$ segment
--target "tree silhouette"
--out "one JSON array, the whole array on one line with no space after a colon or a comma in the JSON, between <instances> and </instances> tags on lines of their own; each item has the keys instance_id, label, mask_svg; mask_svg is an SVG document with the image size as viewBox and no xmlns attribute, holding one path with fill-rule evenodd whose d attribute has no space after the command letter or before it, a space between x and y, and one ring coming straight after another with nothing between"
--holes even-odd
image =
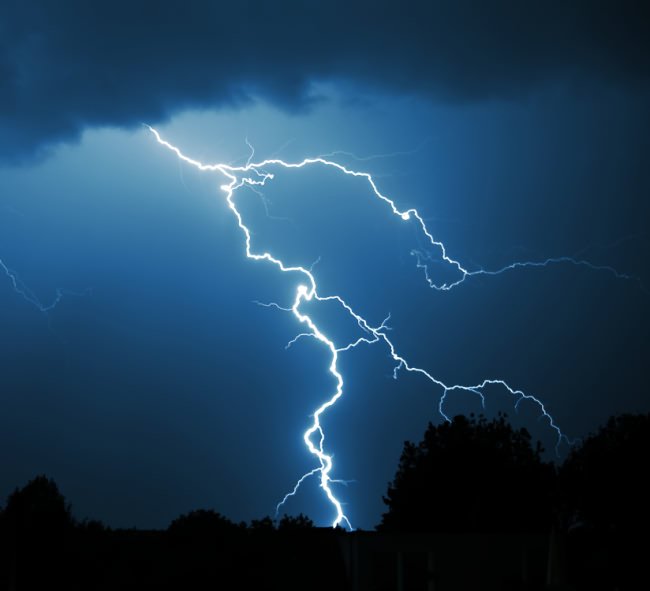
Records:
<instances>
[{"instance_id":1,"label":"tree silhouette","mask_svg":"<svg viewBox=\"0 0 650 591\"><path fill-rule=\"evenodd\" d=\"M568 528L570 576L577 590L594 591L609 589L634 590L644 587L638 583L647 579L648 529L650 525L650 484L647 477L647 464L650 453L650 414L641 415L624 414L609 419L607 423L572 451L560 469L559 482L564 514Z\"/></svg>"},{"instance_id":2,"label":"tree silhouette","mask_svg":"<svg viewBox=\"0 0 650 591\"><path fill-rule=\"evenodd\" d=\"M4 513L7 524L24 531L43 534L47 532L54 533L61 532L73 524L70 507L65 501L55 482L43 475L39 475L21 489L17 489L9 496Z\"/></svg>"},{"instance_id":3,"label":"tree silhouette","mask_svg":"<svg viewBox=\"0 0 650 591\"><path fill-rule=\"evenodd\" d=\"M10 586L15 585L21 589L32 589L45 588L60 577L64 564L65 547L68 542L74 523L70 509L54 481L44 476L37 476L21 489L16 489L9 497L1 518L2 542L7 551L3 553L9 556Z\"/></svg>"},{"instance_id":4,"label":"tree silhouette","mask_svg":"<svg viewBox=\"0 0 650 591\"><path fill-rule=\"evenodd\" d=\"M552 464L543 462L541 458L542 449L539 443L533 449L530 434L524 429L513 429L503 414L490 421L484 417L476 418L471 414L469 418L458 416L451 421L435 426L430 423L420 444L405 442L397 473L383 500L388 508L378 529L384 531L483 532L549 531L552 519L555 472Z\"/></svg>"},{"instance_id":5,"label":"tree silhouette","mask_svg":"<svg viewBox=\"0 0 650 591\"><path fill-rule=\"evenodd\" d=\"M580 525L605 533L613 533L619 531L646 531L650 525L650 483L648 479L647 463L650 456L650 414L626 414L610 418L606 425L571 452L560 471L561 488L570 518L574 525Z\"/></svg>"}]
</instances>

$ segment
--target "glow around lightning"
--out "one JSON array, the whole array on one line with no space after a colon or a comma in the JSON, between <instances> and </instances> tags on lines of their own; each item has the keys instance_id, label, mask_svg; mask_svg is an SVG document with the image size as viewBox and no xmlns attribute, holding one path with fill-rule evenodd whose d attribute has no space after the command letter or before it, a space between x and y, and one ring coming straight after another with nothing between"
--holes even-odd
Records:
<instances>
[{"instance_id":1,"label":"glow around lightning","mask_svg":"<svg viewBox=\"0 0 650 591\"><path fill-rule=\"evenodd\" d=\"M388 317L378 326L373 326L338 295L323 295L319 293L313 267L289 266L269 252L254 252L251 245L251 231L237 208L234 197L237 190L244 186L257 190L275 177L266 169L275 166L287 169L298 169L313 166L334 168L343 174L365 180L377 199L403 221L417 224L432 248L438 251L442 260L458 272L458 280L436 284L430 275L427 262L432 259L431 254L417 250L412 251L417 267L423 270L426 281L432 289L448 291L477 275L498 275L507 271L527 267L543 267L553 264L567 263L609 272L620 278L631 278L610 267L593 265L587 261L567 257L551 258L541 261L516 262L497 270L468 270L456 260L450 257L443 243L435 239L427 227L424 220L415 208L400 210L393 200L381 193L370 173L353 170L323 156L305 159L299 162L288 162L275 158L253 162L254 152L251 146L251 154L246 163L240 166L223 163L206 164L186 156L180 149L163 139L156 129L147 126L159 144L174 152L179 159L200 170L220 173L227 180L220 187L244 237L247 258L272 264L284 273L300 276L292 305L285 307L275 303L261 304L291 313L305 329L286 346L290 346L303 337L316 339L329 351L330 363L328 368L336 383L334 391L313 413L311 423L303 435L304 444L317 461L317 466L302 476L278 504L277 511L298 491L302 483L309 478L319 476L321 489L336 512L331 526L336 527L343 524L352 529L341 503L335 495L331 485L342 482L332 478L333 456L325 451L325 434L321 425L321 416L337 402L344 392L344 379L338 368L339 355L361 345L384 344L395 363L393 377L397 378L400 370L420 375L442 391L437 408L444 420L450 420L443 410L447 394L460 391L477 395L484 405L486 391L491 387L503 388L513 396L516 409L523 400L533 403L540 410L540 415L557 434L556 450L563 441L571 444L538 398L512 387L502 379L486 379L476 385L447 385L424 369L411 365L398 351L395 345L388 336ZM336 345L302 308L303 304L312 300L335 303L353 318L364 335L351 343Z\"/></svg>"}]
</instances>

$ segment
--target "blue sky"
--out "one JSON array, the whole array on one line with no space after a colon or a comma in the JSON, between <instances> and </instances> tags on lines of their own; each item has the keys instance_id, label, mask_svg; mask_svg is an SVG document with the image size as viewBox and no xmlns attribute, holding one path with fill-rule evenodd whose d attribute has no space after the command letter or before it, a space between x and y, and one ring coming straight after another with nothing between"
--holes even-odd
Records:
<instances>
[{"instance_id":1,"label":"blue sky","mask_svg":"<svg viewBox=\"0 0 650 591\"><path fill-rule=\"evenodd\" d=\"M317 59L313 76L302 61L277 71L276 82L305 76L300 94L274 93L260 63L246 73L259 90L245 100L207 98L200 79L183 80L188 93L128 94L127 74L114 80L114 104L98 101L95 87L69 87L70 102L44 96L29 106L5 107L0 176L0 258L45 305L55 298L59 287L82 295L67 294L45 315L13 290L10 278L0 273L2 398L0 490L7 492L41 472L54 477L78 515L99 518L114 526L164 527L181 512L209 506L238 521L269 515L298 477L316 465L301 440L313 412L332 392L326 349L311 339L284 347L302 329L289 314L255 305L255 300L291 304L297 282L265 264L246 260L243 238L219 190L223 177L191 169L158 144L141 123L150 123L187 154L200 160L243 164L249 155L246 139L256 148L256 158L280 157L288 161L340 151L330 158L373 175L381 191L403 208L416 207L434 235L467 269L497 269L512 262L569 256L612 267L636 279L617 279L612 273L566 264L471 278L448 293L430 289L410 250L426 246L413 224L405 224L372 196L365 183L317 167L290 173L280 171L260 195L241 189L236 200L254 233L252 242L296 264L313 267L323 294L338 294L376 325L390 312L391 338L406 358L447 383L471 384L497 377L541 399L569 438L587 435L613 413L648 411L647 385L649 260L647 84L625 53L610 52L611 73L565 50L558 57L541 43L530 55L550 55L544 76L529 76L515 63L500 85L483 81L472 63L463 63L467 77L446 76L452 66L425 71L430 81L399 90L399 69L382 79ZM372 346L341 355L340 368L347 381L343 399L323 417L327 448L335 461L336 490L353 525L369 529L379 521L386 484L393 477L404 439L419 440L428 421L438 421L439 389L413 375L392 379L393 365L384 347ZM516 414L510 397L497 388L486 391L488 415L503 410L552 450L555 436L534 405L522 404ZM289 513L307 512L321 526L331 522L332 510L313 479L285 506ZM356 328L335 307L315 306L310 310L337 343L356 338ZM482 411L477 396L451 394L444 409L450 414ZM32 61L4 52L24 80L45 81ZM149 78L151 88L170 88L163 74ZM23 36L27 48L50 37ZM566 63L584 74L559 75ZM113 65L97 61L98 72L111 73ZM430 267L442 278L443 264Z\"/></svg>"}]
</instances>

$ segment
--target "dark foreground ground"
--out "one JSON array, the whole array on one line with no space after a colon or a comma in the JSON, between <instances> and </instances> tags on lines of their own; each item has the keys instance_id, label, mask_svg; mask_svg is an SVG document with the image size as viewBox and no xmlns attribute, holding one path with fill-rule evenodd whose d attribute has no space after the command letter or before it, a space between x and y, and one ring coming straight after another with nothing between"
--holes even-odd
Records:
<instances>
[{"instance_id":1,"label":"dark foreground ground","mask_svg":"<svg viewBox=\"0 0 650 591\"><path fill-rule=\"evenodd\" d=\"M43 533L31 539L8 539L5 532L0 563L0 590L41 590L55 588L75 590L139 590L250 589L450 591L463 590L540 590L545 589L604 590L647 589L650 581L646 568L647 544L645 540L607 539L578 531L562 536L549 535L387 534L372 532L346 532L315 528L293 531L243 529L215 536L206 532L110 530L87 523L56 537Z\"/></svg>"}]
</instances>

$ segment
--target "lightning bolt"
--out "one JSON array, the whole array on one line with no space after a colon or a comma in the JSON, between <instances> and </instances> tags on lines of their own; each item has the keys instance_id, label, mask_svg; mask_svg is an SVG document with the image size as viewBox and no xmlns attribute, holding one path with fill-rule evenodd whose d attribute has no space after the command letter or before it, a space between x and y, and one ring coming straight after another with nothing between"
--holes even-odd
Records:
<instances>
[{"instance_id":1,"label":"lightning bolt","mask_svg":"<svg viewBox=\"0 0 650 591\"><path fill-rule=\"evenodd\" d=\"M0 267L9 279L15 292L23 298L27 302L33 306L41 313L47 314L55 308L65 296L83 297L91 292L91 288L87 288L81 292L77 292L60 288L56 288L55 292L55 296L49 304L41 302L32 290L26 286L16 273L6 265L4 261L0 258Z\"/></svg>"},{"instance_id":2,"label":"lightning bolt","mask_svg":"<svg viewBox=\"0 0 650 591\"><path fill-rule=\"evenodd\" d=\"M303 434L304 444L317 461L317 466L299 478L294 486L277 505L276 514L289 499L297 494L300 487L307 479L318 476L322 490L335 512L332 528L343 524L353 529L330 485L343 482L332 478L333 458L325 449L325 434L321 425L321 416L343 396L344 380L338 368L339 355L362 345L384 344L395 364L392 376L397 379L399 372L404 371L420 375L441 391L438 407L439 413L445 420L450 421L443 408L448 394L461 391L478 396L484 406L486 391L492 387L499 387L513 396L516 410L523 401L532 403L539 409L540 415L557 435L556 452L562 442L572 444L537 397L510 386L506 381L499 379L486 379L474 385L447 385L424 369L410 364L399 352L389 337L388 316L379 326L373 326L340 296L319 294L313 267L289 266L269 252L253 252L251 245L251 233L235 203L234 196L238 189L245 186L257 190L273 179L274 175L266 170L271 167L298 169L313 166L330 167L345 175L365 180L376 198L390 209L402 221L416 223L433 249L437 250L442 260L458 272L458 279L437 284L432 278L427 263L433 259L431 255L418 250L412 251L417 267L422 269L426 280L431 288L446 292L479 275L498 275L514 269L566 263L609 272L620 278L631 278L610 267L593 265L587 261L567 257L551 258L538 262L516 262L496 270L468 270L458 261L449 256L443 243L435 239L428 229L423 218L415 208L400 210L392 199L381 193L370 173L351 169L323 156L306 158L299 162L289 162L276 158L253 162L254 152L247 139L251 153L245 164L240 166L223 163L206 164L186 156L181 150L164 139L156 129L146 125L159 144L172 151L179 159L201 171L219 172L227 180L220 187L244 237L247 258L272 264L283 273L296 274L301 278L297 285L293 304L287 308L273 302L258 304L292 314L305 329L287 344L288 348L301 338L312 338L320 342L329 351L330 363L328 368L336 383L335 391L313 412L311 424ZM337 346L309 316L301 310L303 304L311 301L334 302L355 321L363 335L352 342Z\"/></svg>"},{"instance_id":3,"label":"lightning bolt","mask_svg":"<svg viewBox=\"0 0 650 591\"><path fill-rule=\"evenodd\" d=\"M641 281L638 277L619 272L615 268L605 265L596 265L586 260L564 256L560 257L548 258L542 261L524 261L514 262L495 270L488 270L481 268L471 271L464 268L456 261L447 257L444 247L441 243L436 243L441 249L444 260L454 265L460 274L460 278L448 283L436 284L430 276L428 266L425 261L433 260L430 254L413 249L410 254L415 257L417 261L416 265L423 270L427 282L431 288L441 291L447 291L459 285L469 278L480 275L493 276L499 275L508 271L523 268L538 268L563 263L590 268L591 270L608 272L618 279Z\"/></svg>"}]
</instances>

